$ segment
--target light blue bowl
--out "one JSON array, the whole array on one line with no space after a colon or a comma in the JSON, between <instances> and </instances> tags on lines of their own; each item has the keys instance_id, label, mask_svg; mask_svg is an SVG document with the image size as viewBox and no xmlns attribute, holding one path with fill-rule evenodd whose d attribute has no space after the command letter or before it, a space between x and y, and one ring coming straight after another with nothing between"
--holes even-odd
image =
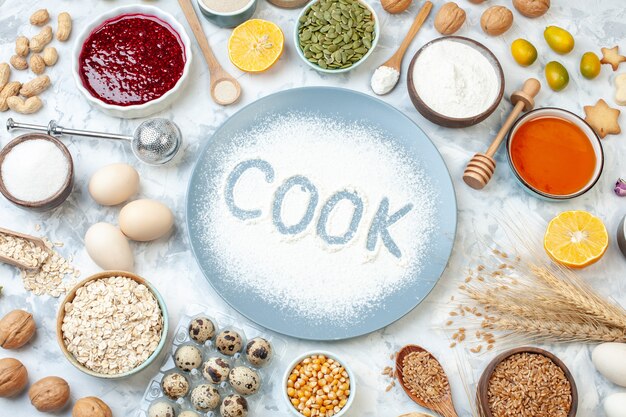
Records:
<instances>
[{"instance_id":1,"label":"light blue bowl","mask_svg":"<svg viewBox=\"0 0 626 417\"><path fill-rule=\"evenodd\" d=\"M152 364L162 351L167 338L169 327L169 321L167 309L164 299L153 285L145 279L135 274L124 271L104 271L93 275L78 283L67 295L60 305L57 317L57 340L62 352L66 358L71 364L84 373L98 378L110 380L116 380L126 378L136 374L140 372ZM65 304L73 300L78 289L82 287L88 282L100 279L119 276L129 278L147 287L157 300L163 317L163 327L161 335L161 339L154 352L141 364L128 372L111 375L95 372L78 362L74 356L66 348L63 338L62 325L65 314Z\"/></svg>"},{"instance_id":2,"label":"light blue bowl","mask_svg":"<svg viewBox=\"0 0 626 417\"><path fill-rule=\"evenodd\" d=\"M224 13L215 11L210 9L204 4L203 0L197 0L198 5L205 18L210 22L220 27L229 28L233 28L243 23L251 18L255 12L257 5L257 0L250 0L248 4L241 9L234 12Z\"/></svg>"},{"instance_id":3,"label":"light blue bowl","mask_svg":"<svg viewBox=\"0 0 626 417\"><path fill-rule=\"evenodd\" d=\"M340 69L324 69L317 65L311 62L305 57L300 45L299 37L300 19L318 0L313 0L304 7L296 19L296 24L294 28L294 43L298 56L310 67L320 72L334 74L347 72L357 67L367 60L377 46L380 36L380 21L374 9L366 2L362 0L359 0L361 4L368 8L371 12L374 20L374 32L375 36L371 47L365 55L358 61L348 68Z\"/></svg>"}]
</instances>

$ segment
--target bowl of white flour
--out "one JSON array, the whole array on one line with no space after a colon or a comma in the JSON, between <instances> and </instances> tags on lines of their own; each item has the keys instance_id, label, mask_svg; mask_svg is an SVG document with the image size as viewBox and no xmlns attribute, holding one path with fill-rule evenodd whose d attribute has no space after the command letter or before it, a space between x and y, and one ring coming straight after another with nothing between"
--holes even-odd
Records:
<instances>
[{"instance_id":1,"label":"bowl of white flour","mask_svg":"<svg viewBox=\"0 0 626 417\"><path fill-rule=\"evenodd\" d=\"M457 36L448 36L433 40L424 45L413 57L408 72L408 88L410 97L415 107L425 118L438 125L457 128L466 127L479 123L491 115L499 105L504 93L504 75L499 61L491 51L483 45L471 39Z\"/></svg>"}]
</instances>

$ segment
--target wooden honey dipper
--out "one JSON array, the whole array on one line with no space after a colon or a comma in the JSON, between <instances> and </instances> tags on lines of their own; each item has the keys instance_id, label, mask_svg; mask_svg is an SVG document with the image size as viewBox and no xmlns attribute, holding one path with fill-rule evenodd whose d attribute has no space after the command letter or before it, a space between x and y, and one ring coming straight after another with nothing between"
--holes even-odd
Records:
<instances>
[{"instance_id":1,"label":"wooden honey dipper","mask_svg":"<svg viewBox=\"0 0 626 417\"><path fill-rule=\"evenodd\" d=\"M525 81L521 91L515 91L511 96L511 102L514 107L488 149L485 153L476 153L468 164L464 172L463 177L464 182L471 187L478 190L484 188L493 176L496 166L496 162L493 158L507 133L510 129L512 125L523 111L528 111L534 108L534 98L541 89L541 84L537 79L531 78Z\"/></svg>"}]
</instances>

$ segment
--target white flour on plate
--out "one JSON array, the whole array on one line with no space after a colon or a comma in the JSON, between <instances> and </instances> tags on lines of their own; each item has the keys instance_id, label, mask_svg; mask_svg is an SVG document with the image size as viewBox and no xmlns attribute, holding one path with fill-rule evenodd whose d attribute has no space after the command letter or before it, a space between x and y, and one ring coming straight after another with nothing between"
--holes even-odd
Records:
<instances>
[{"instance_id":1,"label":"white flour on plate","mask_svg":"<svg viewBox=\"0 0 626 417\"><path fill-rule=\"evenodd\" d=\"M350 324L371 308L381 305L387 296L401 289L418 275L424 265L435 230L434 213L438 193L426 177L422 168L400 148L373 128L334 120L297 115L288 115L260 122L257 130L238 137L220 150L213 160L218 163L210 177L204 172L210 191L202 199L200 225L205 252L216 260L221 277L238 289L255 294L284 312L318 322L329 321ZM352 196L329 205L324 216L322 208L334 194L345 190ZM276 191L282 187L288 189L281 204L275 204ZM285 181L297 175L301 182L290 188ZM318 196L313 212L307 211L314 194ZM229 186L232 185L232 199L227 198ZM403 209L396 220L388 218ZM374 222L377 215L385 221ZM245 165L251 160L257 161L250 166ZM385 244L383 236L390 237ZM347 243L339 244L342 237ZM281 225L277 227L275 216ZM357 227L349 228L358 221Z\"/></svg>"}]
</instances>

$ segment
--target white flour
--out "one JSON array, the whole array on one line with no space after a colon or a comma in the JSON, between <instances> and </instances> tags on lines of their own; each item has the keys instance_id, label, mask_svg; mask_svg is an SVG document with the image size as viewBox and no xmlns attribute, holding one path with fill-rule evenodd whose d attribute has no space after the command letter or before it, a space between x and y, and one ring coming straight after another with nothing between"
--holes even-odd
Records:
<instances>
[{"instance_id":1,"label":"white flour","mask_svg":"<svg viewBox=\"0 0 626 417\"><path fill-rule=\"evenodd\" d=\"M258 130L237 138L215 155L217 176L206 177L211 191L204 197L200 207L203 213L199 226L204 232L202 238L206 251L216 258L222 277L237 288L253 292L285 312L319 322L330 320L349 324L359 318L359 313L381 304L386 296L399 290L419 273L426 258L435 228L433 220L437 194L423 172L404 152L372 128L345 124L329 119L290 115L262 122ZM292 235L282 235L273 220L272 213L276 190L289 178L296 175L305 176L317 190L318 200L310 222L302 232ZM351 239L346 245L329 244L319 236L318 225L324 203L335 193L343 190L354 191L362 201L362 217ZM396 257L375 233L375 250L367 250L368 232L384 197L389 200L389 216L408 204L413 205L409 212L386 229L402 254ZM248 213L258 209L262 213L256 218L242 220L234 216L227 204L226 192L229 175L242 161L259 158L270 165L274 176L271 183L259 168L246 169L235 183L233 194L234 205ZM287 192L280 207L282 223L287 227L298 224L306 215L311 193L296 185ZM357 205L347 200L341 200L328 215L325 230L330 236L342 236L348 229Z\"/></svg>"},{"instance_id":2,"label":"white flour","mask_svg":"<svg viewBox=\"0 0 626 417\"><path fill-rule=\"evenodd\" d=\"M413 80L416 91L425 104L435 111L448 117L463 118L475 116L487 110L493 103L497 97L499 89L498 77L493 67L486 57L473 48L460 42L446 40L433 43L422 52L415 63L413 70Z\"/></svg>"},{"instance_id":3,"label":"white flour","mask_svg":"<svg viewBox=\"0 0 626 417\"><path fill-rule=\"evenodd\" d=\"M397 83L400 75L399 71L394 68L386 66L379 66L374 73L371 80L371 87L374 92L379 95L386 94L392 90Z\"/></svg>"}]
</instances>

